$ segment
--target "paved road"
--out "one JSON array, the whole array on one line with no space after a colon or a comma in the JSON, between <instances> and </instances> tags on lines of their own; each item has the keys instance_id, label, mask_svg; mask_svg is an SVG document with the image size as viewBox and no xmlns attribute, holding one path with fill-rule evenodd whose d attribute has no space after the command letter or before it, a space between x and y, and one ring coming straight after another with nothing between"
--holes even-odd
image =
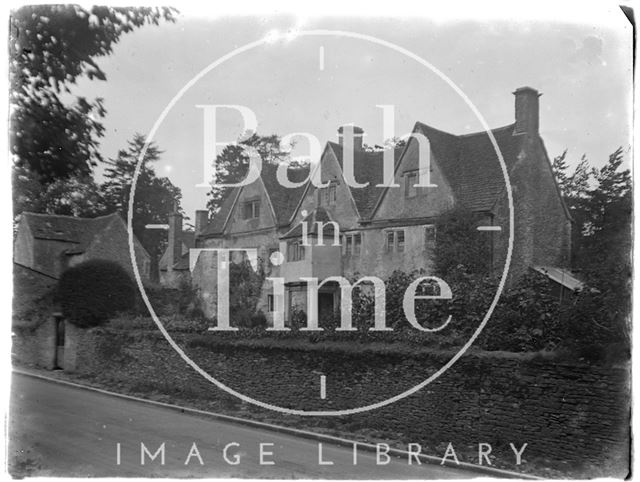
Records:
<instances>
[{"instance_id":1,"label":"paved road","mask_svg":"<svg viewBox=\"0 0 640 482\"><path fill-rule=\"evenodd\" d=\"M333 461L335 465L318 465L318 441L198 416L63 385L14 373L11 399L9 431L9 458L15 474L66 476L208 477L293 478L403 479L408 478L468 478L478 474L434 465L409 466L406 459L392 459L388 465L377 465L374 453L359 451L357 465L353 466L353 453L350 448L323 444L323 460ZM145 466L140 463L142 442L152 455L164 441L165 447L165 463L161 466L160 457L153 461L146 457ZM238 453L241 461L237 466L226 463L223 457L224 446L234 442L238 444L228 447L228 459L233 460ZM259 446L262 442L274 444L264 447L264 461L273 461L275 465L260 465ZM185 462L195 443L202 461L202 466L194 451L187 466ZM120 465L117 464L117 446L120 442Z\"/></svg>"}]
</instances>

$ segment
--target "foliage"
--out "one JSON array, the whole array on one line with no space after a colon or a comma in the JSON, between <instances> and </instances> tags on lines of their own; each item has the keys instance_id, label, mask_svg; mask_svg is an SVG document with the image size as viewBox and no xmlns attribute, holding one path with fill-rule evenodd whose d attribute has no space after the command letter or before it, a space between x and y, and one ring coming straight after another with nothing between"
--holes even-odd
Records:
<instances>
[{"instance_id":1,"label":"foliage","mask_svg":"<svg viewBox=\"0 0 640 482\"><path fill-rule=\"evenodd\" d=\"M64 316L71 322L82 327L98 326L105 323L116 313L132 310L135 306L137 290L129 274L117 263L104 260L93 260L84 262L65 271L59 280L56 292L56 300L60 303Z\"/></svg>"},{"instance_id":2,"label":"foliage","mask_svg":"<svg viewBox=\"0 0 640 482\"><path fill-rule=\"evenodd\" d=\"M104 204L97 185L91 176L60 178L47 185L43 185L34 174L23 167L16 166L13 170L13 191L14 213L21 213L27 211L42 213L68 215L80 217L95 217L106 213Z\"/></svg>"},{"instance_id":3,"label":"foliage","mask_svg":"<svg viewBox=\"0 0 640 482\"><path fill-rule=\"evenodd\" d=\"M175 10L167 8L124 8L95 6L88 10L76 5L34 5L22 7L11 13L9 41L11 94L10 103L12 107L10 137L11 151L15 158L15 164L30 171L45 186L55 180L72 176L83 177L91 173L93 166L102 159L98 149L98 139L105 130L99 120L105 115L102 99L89 100L72 96L70 87L82 76L103 81L107 77L96 62L96 58L108 55L122 35L146 24L158 24L160 20L173 21Z\"/></svg>"},{"instance_id":4,"label":"foliage","mask_svg":"<svg viewBox=\"0 0 640 482\"><path fill-rule=\"evenodd\" d=\"M488 237L479 236L476 228L478 224L477 216L472 212L462 207L456 207L438 218L436 225L436 241L434 253L435 270L438 276L448 280L447 274L454 270L462 270L470 274L485 274L490 271L491 249Z\"/></svg>"},{"instance_id":5,"label":"foliage","mask_svg":"<svg viewBox=\"0 0 640 482\"><path fill-rule=\"evenodd\" d=\"M262 263L258 263L258 271L254 270L248 259L238 263L230 263L229 278L229 313L230 319L235 326L246 328L258 327L259 326L266 327L266 318L262 312L256 313L256 307L261 291L265 276L262 267Z\"/></svg>"},{"instance_id":6,"label":"foliage","mask_svg":"<svg viewBox=\"0 0 640 482\"><path fill-rule=\"evenodd\" d=\"M222 184L230 184L239 182L246 177L249 167L249 155L248 150L255 149L260 156L263 163L276 164L289 160L289 153L281 148L280 137L276 135L262 136L255 133L251 133L236 144L227 145L215 159L215 172L208 198L207 207L213 216L220 208L224 200L232 188L219 185Z\"/></svg>"},{"instance_id":7,"label":"foliage","mask_svg":"<svg viewBox=\"0 0 640 482\"><path fill-rule=\"evenodd\" d=\"M205 319L197 292L190 282L183 282L176 288L171 288L160 285L151 285L145 287L146 294L157 315L161 317L169 318L173 325L174 318L179 319L188 319L187 323L198 323ZM147 308L140 299L139 306L139 314L142 316L149 314Z\"/></svg>"},{"instance_id":8,"label":"foliage","mask_svg":"<svg viewBox=\"0 0 640 482\"><path fill-rule=\"evenodd\" d=\"M146 151L137 180L134 199L133 232L152 257L152 264L155 266L166 245L166 233L161 231L145 229L146 224L164 224L181 199L181 190L172 184L168 178L156 176L152 163L159 161L162 152L152 141ZM108 166L104 175L105 181L100 188L106 210L110 212L118 210L122 213L128 212L132 183L138 160L142 153L146 140L142 134L136 134L128 143L128 147L119 151L117 157L108 161Z\"/></svg>"},{"instance_id":9,"label":"foliage","mask_svg":"<svg viewBox=\"0 0 640 482\"><path fill-rule=\"evenodd\" d=\"M583 324L574 324L572 337L583 337L584 344L617 343L629 349L629 333L628 318L631 307L631 246L632 194L630 173L628 169L622 169L624 158L622 148L618 148L609 157L608 161L599 169L591 168L584 157L571 175L567 174L568 167L564 161L566 152L554 160L554 170L563 190L563 196L572 213L576 234L572 248L573 254L573 268L587 283L589 290L580 295L575 311L582 317Z\"/></svg>"}]
</instances>

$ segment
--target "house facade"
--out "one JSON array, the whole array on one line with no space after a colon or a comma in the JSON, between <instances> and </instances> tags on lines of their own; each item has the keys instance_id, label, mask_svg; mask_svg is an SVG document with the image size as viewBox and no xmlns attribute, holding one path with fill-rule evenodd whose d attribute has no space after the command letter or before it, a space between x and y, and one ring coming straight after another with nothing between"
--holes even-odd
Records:
<instances>
[{"instance_id":1,"label":"house facade","mask_svg":"<svg viewBox=\"0 0 640 482\"><path fill-rule=\"evenodd\" d=\"M94 218L85 218L24 212L21 216L17 229L14 245L14 263L28 269L54 279L59 279L65 270L85 261L96 259L110 260L119 264L133 276L133 271L130 255L127 226L118 213ZM143 280L149 280L150 264L150 256L134 235L134 245L138 270Z\"/></svg>"},{"instance_id":2,"label":"house facade","mask_svg":"<svg viewBox=\"0 0 640 482\"><path fill-rule=\"evenodd\" d=\"M285 320L295 311L308 311L306 278L317 278L319 283L331 276L353 277L374 276L384 279L395 270L433 272L437 218L459 206L474 213L481 224L492 228L477 234L487 237L491 248L491 265L497 269L504 265L509 236L509 204L502 168L489 135L485 132L456 136L417 121L412 135L402 148L375 151L363 147L364 132L359 127L345 126L338 130L338 143L328 142L318 163L322 187L318 188L309 181L295 188L285 188L277 182L276 166L265 165L259 178L252 184L232 190L211 222L196 228L196 248L254 248L267 277L283 278L285 285ZM515 123L492 130L507 169L513 194L514 234L510 279L516 279L526 270L535 266L567 267L570 259L571 220L554 178L544 144L539 134L539 92L525 86L515 91ZM199 289L207 316L215 316L217 299L217 253L204 251L191 261L193 283ZM340 289L337 283L327 282L319 288L317 311L319 315L334 312L339 306ZM257 308L273 318L273 286L266 279ZM292 182L310 177L309 168L287 171ZM271 254L281 252L284 262L273 264ZM233 252L232 261L244 259L242 252ZM353 162L344 162L353 147ZM429 178L423 180L426 164Z\"/></svg>"}]
</instances>

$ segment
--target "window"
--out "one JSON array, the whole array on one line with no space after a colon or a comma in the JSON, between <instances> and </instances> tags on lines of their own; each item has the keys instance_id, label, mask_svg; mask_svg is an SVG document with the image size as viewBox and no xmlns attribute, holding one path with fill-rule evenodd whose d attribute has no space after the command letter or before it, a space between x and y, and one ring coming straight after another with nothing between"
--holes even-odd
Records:
<instances>
[{"instance_id":1,"label":"window","mask_svg":"<svg viewBox=\"0 0 640 482\"><path fill-rule=\"evenodd\" d=\"M395 232L393 231L388 231L387 234L386 247L386 251L388 252L392 252L394 251L395 241Z\"/></svg>"},{"instance_id":2,"label":"window","mask_svg":"<svg viewBox=\"0 0 640 482\"><path fill-rule=\"evenodd\" d=\"M353 235L353 253L355 256L359 256L361 252L362 239L362 235L359 233Z\"/></svg>"},{"instance_id":3,"label":"window","mask_svg":"<svg viewBox=\"0 0 640 482\"><path fill-rule=\"evenodd\" d=\"M243 219L251 219L258 218L260 214L260 204L259 200L247 201L249 202L244 203L243 208Z\"/></svg>"},{"instance_id":4,"label":"window","mask_svg":"<svg viewBox=\"0 0 640 482\"><path fill-rule=\"evenodd\" d=\"M269 312L271 312L275 311L274 308L274 295L267 295L267 300L268 308L267 308Z\"/></svg>"},{"instance_id":5,"label":"window","mask_svg":"<svg viewBox=\"0 0 640 482\"><path fill-rule=\"evenodd\" d=\"M417 196L417 190L415 186L417 182L417 172L410 172L405 174L405 197L410 198Z\"/></svg>"},{"instance_id":6,"label":"window","mask_svg":"<svg viewBox=\"0 0 640 482\"><path fill-rule=\"evenodd\" d=\"M327 187L322 189L320 196L320 204L327 206L334 205L336 204L337 196L337 184L332 183Z\"/></svg>"},{"instance_id":7,"label":"window","mask_svg":"<svg viewBox=\"0 0 640 482\"><path fill-rule=\"evenodd\" d=\"M425 228L424 249L428 250L432 250L435 248L436 238L436 227L433 225L426 225Z\"/></svg>"},{"instance_id":8,"label":"window","mask_svg":"<svg viewBox=\"0 0 640 482\"><path fill-rule=\"evenodd\" d=\"M400 253L404 252L405 246L405 235L404 230L387 230L385 251L389 253Z\"/></svg>"},{"instance_id":9,"label":"window","mask_svg":"<svg viewBox=\"0 0 640 482\"><path fill-rule=\"evenodd\" d=\"M288 243L287 248L287 261L299 261L305 259L305 246L301 245L301 241L294 241Z\"/></svg>"},{"instance_id":10,"label":"window","mask_svg":"<svg viewBox=\"0 0 640 482\"><path fill-rule=\"evenodd\" d=\"M396 251L400 253L405 251L404 250L405 240L404 236L404 232L405 231L401 230L400 231L396 231Z\"/></svg>"},{"instance_id":11,"label":"window","mask_svg":"<svg viewBox=\"0 0 640 482\"><path fill-rule=\"evenodd\" d=\"M344 248L343 253L347 256L358 256L361 254L362 242L362 233L353 233L344 235Z\"/></svg>"}]
</instances>

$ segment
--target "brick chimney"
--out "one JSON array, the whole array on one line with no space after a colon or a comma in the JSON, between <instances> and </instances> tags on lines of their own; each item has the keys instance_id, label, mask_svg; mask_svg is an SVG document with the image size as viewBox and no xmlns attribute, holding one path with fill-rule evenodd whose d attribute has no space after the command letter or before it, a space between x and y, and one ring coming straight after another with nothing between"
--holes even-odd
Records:
<instances>
[{"instance_id":1,"label":"brick chimney","mask_svg":"<svg viewBox=\"0 0 640 482\"><path fill-rule=\"evenodd\" d=\"M206 228L208 224L209 210L196 210L195 215L195 232L196 236L202 234Z\"/></svg>"},{"instance_id":2,"label":"brick chimney","mask_svg":"<svg viewBox=\"0 0 640 482\"><path fill-rule=\"evenodd\" d=\"M536 90L530 87L520 87L513 93L515 96L515 118L516 122L515 129L516 134L526 133L529 134L537 134L539 130L539 98L541 94Z\"/></svg>"},{"instance_id":3,"label":"brick chimney","mask_svg":"<svg viewBox=\"0 0 640 482\"><path fill-rule=\"evenodd\" d=\"M173 271L174 264L179 261L182 255L182 228L183 218L178 209L178 204L177 201L174 205L174 212L169 217L168 248L167 271Z\"/></svg>"},{"instance_id":4,"label":"brick chimney","mask_svg":"<svg viewBox=\"0 0 640 482\"><path fill-rule=\"evenodd\" d=\"M355 151L363 151L363 144L364 130L358 126L350 125L344 125L339 127L338 132L338 139L340 146L345 147L345 137L353 136L353 145Z\"/></svg>"}]
</instances>

